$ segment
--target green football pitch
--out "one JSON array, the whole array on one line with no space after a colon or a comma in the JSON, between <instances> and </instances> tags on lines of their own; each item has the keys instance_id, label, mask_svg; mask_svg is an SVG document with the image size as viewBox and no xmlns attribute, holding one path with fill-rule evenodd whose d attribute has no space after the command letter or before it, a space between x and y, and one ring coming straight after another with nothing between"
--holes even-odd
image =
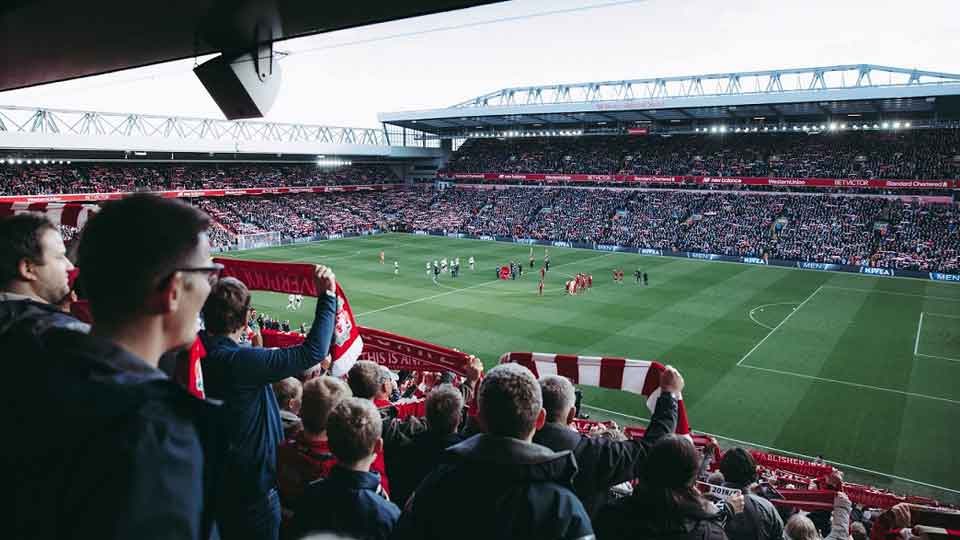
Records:
<instances>
[{"instance_id":1,"label":"green football pitch","mask_svg":"<svg viewBox=\"0 0 960 540\"><path fill-rule=\"evenodd\" d=\"M956 503L960 498L960 286L912 279L888 278L549 247L551 262L543 298L536 294L538 271L528 271L529 246L484 241L390 234L239 252L229 256L264 260L321 263L333 267L360 323L477 354L490 368L505 351L522 351L615 356L656 360L676 366L686 378L684 397L693 429L725 438L725 444L740 444L808 456L820 456L848 470L848 477L906 492L933 495ZM649 414L641 398L621 392L584 388L584 401L593 417L640 425ZM255 293L255 308L297 326L312 319L313 303L307 299L300 311L286 311L287 295ZM425 263L445 257L462 259L461 277L442 274L437 286L426 274ZM573 298L563 293L563 282L578 271L593 274L593 290ZM526 265L523 277L515 281L495 280L495 267L513 259ZM649 286L635 285L631 275L637 267L649 274ZM623 284L613 283L612 271L618 267L627 273ZM545 249L540 245L533 250L539 267ZM466 260L475 256L477 271L469 271ZM384 250L387 264L379 264L379 251ZM400 273L395 277L393 261L399 261Z\"/></svg>"}]
</instances>

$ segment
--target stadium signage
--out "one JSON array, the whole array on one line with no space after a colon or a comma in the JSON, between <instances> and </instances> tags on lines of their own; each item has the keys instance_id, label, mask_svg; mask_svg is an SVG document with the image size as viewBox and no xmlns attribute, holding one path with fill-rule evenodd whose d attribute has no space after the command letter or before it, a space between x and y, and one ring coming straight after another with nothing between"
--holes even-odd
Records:
<instances>
[{"instance_id":1,"label":"stadium signage","mask_svg":"<svg viewBox=\"0 0 960 540\"><path fill-rule=\"evenodd\" d=\"M572 246L570 242L562 241L555 241L551 244L556 247L567 248L573 247Z\"/></svg>"},{"instance_id":2,"label":"stadium signage","mask_svg":"<svg viewBox=\"0 0 960 540\"><path fill-rule=\"evenodd\" d=\"M447 236L449 238L463 238L464 236L464 234L460 233L447 233L446 237Z\"/></svg>"},{"instance_id":3,"label":"stadium signage","mask_svg":"<svg viewBox=\"0 0 960 540\"><path fill-rule=\"evenodd\" d=\"M797 262L797 267L802 269L823 270L831 270L835 265L827 263L807 262Z\"/></svg>"},{"instance_id":4,"label":"stadium signage","mask_svg":"<svg viewBox=\"0 0 960 540\"><path fill-rule=\"evenodd\" d=\"M703 253L698 253L688 252L686 254L688 258L710 260L714 260L719 259L719 255Z\"/></svg>"},{"instance_id":5,"label":"stadium signage","mask_svg":"<svg viewBox=\"0 0 960 540\"><path fill-rule=\"evenodd\" d=\"M930 279L938 281L953 281L960 282L960 275L941 273L937 272L933 272L929 274Z\"/></svg>"},{"instance_id":6,"label":"stadium signage","mask_svg":"<svg viewBox=\"0 0 960 540\"><path fill-rule=\"evenodd\" d=\"M430 234L426 231L420 230L415 230L414 233L416 235L420 235L425 236Z\"/></svg>"},{"instance_id":7,"label":"stadium signage","mask_svg":"<svg viewBox=\"0 0 960 540\"><path fill-rule=\"evenodd\" d=\"M344 237L343 234L337 233L333 234L330 234L325 237L329 240L341 239Z\"/></svg>"},{"instance_id":8,"label":"stadium signage","mask_svg":"<svg viewBox=\"0 0 960 540\"><path fill-rule=\"evenodd\" d=\"M596 244L595 249L602 251L618 252L622 250L621 246L617 245L601 244Z\"/></svg>"},{"instance_id":9,"label":"stadium signage","mask_svg":"<svg viewBox=\"0 0 960 540\"><path fill-rule=\"evenodd\" d=\"M642 255L647 255L662 256L662 250L646 248L639 248L638 253Z\"/></svg>"},{"instance_id":10,"label":"stadium signage","mask_svg":"<svg viewBox=\"0 0 960 540\"><path fill-rule=\"evenodd\" d=\"M762 265L767 265L767 261L761 258L751 257L742 257L741 262L749 264Z\"/></svg>"},{"instance_id":11,"label":"stadium signage","mask_svg":"<svg viewBox=\"0 0 960 540\"><path fill-rule=\"evenodd\" d=\"M486 235L482 235L478 237L481 240L492 241L496 239L492 236Z\"/></svg>"},{"instance_id":12,"label":"stadium signage","mask_svg":"<svg viewBox=\"0 0 960 540\"><path fill-rule=\"evenodd\" d=\"M533 239L529 238L517 238L514 242L521 244L532 245L537 244L537 241Z\"/></svg>"},{"instance_id":13,"label":"stadium signage","mask_svg":"<svg viewBox=\"0 0 960 540\"><path fill-rule=\"evenodd\" d=\"M889 276L894 276L894 270L885 268L865 267L860 267L860 273L872 275Z\"/></svg>"},{"instance_id":14,"label":"stadium signage","mask_svg":"<svg viewBox=\"0 0 960 540\"><path fill-rule=\"evenodd\" d=\"M883 180L815 178L722 177L696 176L650 176L595 174L553 174L445 173L438 173L438 177L451 179L496 181L497 180L513 180L537 182L580 182L603 183L660 183L671 184L688 183L710 185L786 186L811 187L869 188L898 189L960 189L960 180L913 180L897 179Z\"/></svg>"}]
</instances>

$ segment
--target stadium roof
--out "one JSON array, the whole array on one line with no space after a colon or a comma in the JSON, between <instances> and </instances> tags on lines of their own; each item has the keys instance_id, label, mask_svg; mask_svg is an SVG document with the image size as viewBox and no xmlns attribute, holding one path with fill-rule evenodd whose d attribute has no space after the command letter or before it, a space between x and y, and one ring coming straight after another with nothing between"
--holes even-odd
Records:
<instances>
[{"instance_id":1,"label":"stadium roof","mask_svg":"<svg viewBox=\"0 0 960 540\"><path fill-rule=\"evenodd\" d=\"M752 121L787 122L794 120L821 120L834 117L892 118L915 119L940 117L955 118L960 114L960 75L864 64L819 67L539 86L502 89L446 108L429 110L382 113L378 118L385 123L449 137L471 136L480 130L574 128L637 125L693 127L721 121L735 124Z\"/></svg>"},{"instance_id":2,"label":"stadium roof","mask_svg":"<svg viewBox=\"0 0 960 540\"><path fill-rule=\"evenodd\" d=\"M287 154L403 159L432 158L441 156L436 137L418 132L398 133L397 129L358 128L259 121L232 121L217 119L20 107L0 105L0 149L105 152L111 151L185 153L204 153L234 155L269 154L276 156Z\"/></svg>"},{"instance_id":3,"label":"stadium roof","mask_svg":"<svg viewBox=\"0 0 960 540\"><path fill-rule=\"evenodd\" d=\"M22 1L0 2L0 91L26 87L246 47L264 26L269 27L269 41L276 41L394 20L492 3L502 0L423 0L396 2L363 0L348 2L316 2L300 0L166 0L162 2L130 2L126 0L46 0Z\"/></svg>"}]
</instances>

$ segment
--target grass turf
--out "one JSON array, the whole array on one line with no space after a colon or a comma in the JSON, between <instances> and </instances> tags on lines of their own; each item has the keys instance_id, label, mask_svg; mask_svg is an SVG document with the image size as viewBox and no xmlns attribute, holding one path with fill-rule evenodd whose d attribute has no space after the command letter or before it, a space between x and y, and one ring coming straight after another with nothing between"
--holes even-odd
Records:
<instances>
[{"instance_id":1,"label":"grass turf","mask_svg":"<svg viewBox=\"0 0 960 540\"><path fill-rule=\"evenodd\" d=\"M528 271L529 246L482 241L390 234L233 253L229 255L251 259L321 263L332 267L349 297L359 323L454 347L480 356L489 368L504 351L535 351L655 359L678 366L687 381L684 397L694 429L761 446L825 458L848 466L858 478L893 489L933 495L956 503L960 498L960 299L960 287L942 283L580 250L549 247L551 263L543 298L536 295L537 271ZM649 416L642 399L621 392L584 388L585 400L596 416L628 422ZM253 305L260 311L291 321L294 327L311 320L314 303L308 298L298 312L286 312L287 295L256 292ZM461 278L442 274L439 287L426 276L425 261L460 256ZM576 298L562 294L563 282L575 272L593 273L594 289ZM526 265L524 276L516 281L495 280L494 268L512 259ZM631 276L637 266L650 275L650 286L635 285ZM612 282L612 269L622 268L628 277L622 285ZM478 269L471 273L465 261L474 255ZM534 247L538 268L545 248ZM393 261L400 262L400 276L393 275ZM378 251L385 250L386 264L379 264Z\"/></svg>"}]
</instances>

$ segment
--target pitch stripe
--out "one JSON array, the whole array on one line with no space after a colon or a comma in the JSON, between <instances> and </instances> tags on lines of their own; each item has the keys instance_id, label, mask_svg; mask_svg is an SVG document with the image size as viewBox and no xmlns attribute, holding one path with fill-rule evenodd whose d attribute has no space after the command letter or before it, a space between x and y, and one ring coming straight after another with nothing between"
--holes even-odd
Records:
<instances>
[{"instance_id":1,"label":"pitch stripe","mask_svg":"<svg viewBox=\"0 0 960 540\"><path fill-rule=\"evenodd\" d=\"M449 291L396 304L358 314L354 317L360 317L373 314L408 305L414 304L433 299L446 296L467 290L486 286L503 280L497 279L478 284ZM558 267L574 264L582 263L586 261L610 256L615 253L611 252L565 263L553 266Z\"/></svg>"},{"instance_id":2,"label":"pitch stripe","mask_svg":"<svg viewBox=\"0 0 960 540\"><path fill-rule=\"evenodd\" d=\"M744 360L747 358L784 324L825 286L821 285L814 291L777 325L759 342L738 361L736 365L741 366Z\"/></svg>"},{"instance_id":3,"label":"pitch stripe","mask_svg":"<svg viewBox=\"0 0 960 540\"><path fill-rule=\"evenodd\" d=\"M858 383L833 379L767 368L743 364L738 367L747 368L785 375L838 384L879 391L894 393L911 397L940 401L957 405L960 405L960 401L948 398L928 395L888 388L879 387Z\"/></svg>"}]
</instances>

